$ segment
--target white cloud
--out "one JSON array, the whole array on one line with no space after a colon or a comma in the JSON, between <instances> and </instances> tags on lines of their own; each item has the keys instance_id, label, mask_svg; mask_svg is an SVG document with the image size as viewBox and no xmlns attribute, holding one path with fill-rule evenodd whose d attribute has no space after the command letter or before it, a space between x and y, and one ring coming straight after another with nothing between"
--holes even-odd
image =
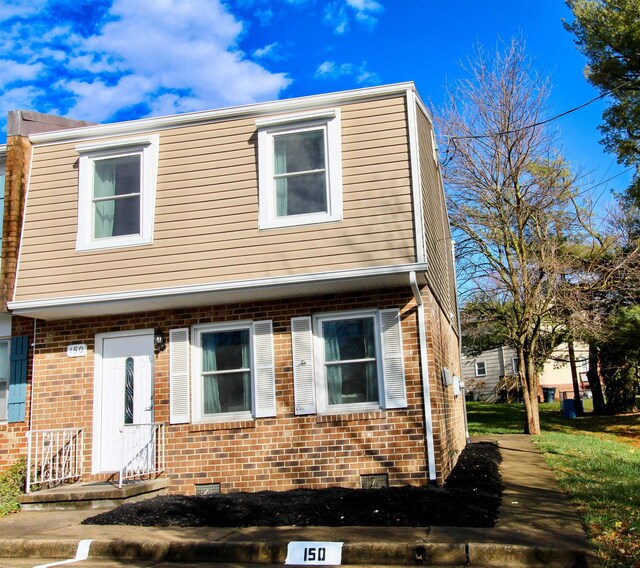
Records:
<instances>
[{"instance_id":1,"label":"white cloud","mask_svg":"<svg viewBox=\"0 0 640 568\"><path fill-rule=\"evenodd\" d=\"M38 13L43 7L46 4L47 0L3 0L0 3L0 22L15 17L26 17Z\"/></svg>"},{"instance_id":2,"label":"white cloud","mask_svg":"<svg viewBox=\"0 0 640 568\"><path fill-rule=\"evenodd\" d=\"M43 64L38 62L33 64L27 63L17 63L12 61L6 60L0 60L0 89L16 81L32 81L42 70Z\"/></svg>"},{"instance_id":3,"label":"white cloud","mask_svg":"<svg viewBox=\"0 0 640 568\"><path fill-rule=\"evenodd\" d=\"M272 72L248 58L238 47L238 40L244 32L243 23L234 17L220 0L114 0L107 17L99 20L94 33L87 37L77 34L74 22L59 20L53 25L50 17L45 14L17 20L0 31L0 73L0 83L9 79L23 83L41 81L30 91L34 97L27 106L47 113L58 104L69 117L95 121L107 121L128 108L146 108L149 115L166 114L241 104L276 98L291 81L285 74ZM11 13L29 14L30 4L43 8L45 0L31 0L12 4L12 11L3 4L0 15ZM274 44L263 48L263 56L274 55Z\"/></svg>"},{"instance_id":4,"label":"white cloud","mask_svg":"<svg viewBox=\"0 0 640 568\"><path fill-rule=\"evenodd\" d=\"M331 2L325 7L324 18L325 23L333 27L336 34L341 35L349 31L352 19L353 19L371 29L377 23L379 15L384 11L383 5L375 0L339 0Z\"/></svg>"},{"instance_id":5,"label":"white cloud","mask_svg":"<svg viewBox=\"0 0 640 568\"><path fill-rule=\"evenodd\" d=\"M107 61L112 71L126 72L138 77L136 81L122 80L108 90L116 98L121 90L125 99L146 102L155 110L162 109L177 112L181 110L198 108L203 104L210 106L241 104L275 97L290 81L282 74L273 74L246 58L234 45L243 27L218 1L198 0L183 3L178 0L146 0L135 2L116 0L110 13L118 18L106 24L99 35L90 38L84 43L82 57L93 56L95 65L104 66ZM162 90L191 92L183 97L165 97L160 105L153 103L154 97L162 95ZM81 94L76 106L86 108Z\"/></svg>"},{"instance_id":6,"label":"white cloud","mask_svg":"<svg viewBox=\"0 0 640 568\"><path fill-rule=\"evenodd\" d=\"M325 61L320 64L316 70L315 77L321 79L337 79L347 77L352 77L355 83L359 85L373 85L381 83L380 78L377 74L366 69L367 63L366 61L358 65L353 63L346 63L338 64L333 61Z\"/></svg>"},{"instance_id":7,"label":"white cloud","mask_svg":"<svg viewBox=\"0 0 640 568\"><path fill-rule=\"evenodd\" d=\"M253 53L254 57L261 59L263 58L276 61L282 59L282 56L280 52L280 48L279 43L275 42L260 48L256 49Z\"/></svg>"}]
</instances>

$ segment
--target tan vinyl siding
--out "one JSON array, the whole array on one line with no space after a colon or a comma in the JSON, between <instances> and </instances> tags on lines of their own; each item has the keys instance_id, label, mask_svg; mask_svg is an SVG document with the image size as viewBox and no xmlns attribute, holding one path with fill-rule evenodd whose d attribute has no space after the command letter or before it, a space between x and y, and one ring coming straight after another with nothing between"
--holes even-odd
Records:
<instances>
[{"instance_id":1,"label":"tan vinyl siding","mask_svg":"<svg viewBox=\"0 0 640 568\"><path fill-rule=\"evenodd\" d=\"M219 282L410 263L415 261L405 99L400 96L342 106L343 222L258 231L257 135L254 118L167 129L159 132L160 138L153 244L78 253L75 249L77 232L78 154L74 144L55 144L35 147L24 229L16 301Z\"/></svg>"},{"instance_id":2,"label":"tan vinyl siding","mask_svg":"<svg viewBox=\"0 0 640 568\"><path fill-rule=\"evenodd\" d=\"M426 256L428 265L427 278L429 285L447 317L456 316L456 306L454 270L451 247L451 237L441 180L434 157L433 144L431 135L432 127L424 113L417 106L418 132L418 142L420 157L420 169L422 189L422 201Z\"/></svg>"}]
</instances>

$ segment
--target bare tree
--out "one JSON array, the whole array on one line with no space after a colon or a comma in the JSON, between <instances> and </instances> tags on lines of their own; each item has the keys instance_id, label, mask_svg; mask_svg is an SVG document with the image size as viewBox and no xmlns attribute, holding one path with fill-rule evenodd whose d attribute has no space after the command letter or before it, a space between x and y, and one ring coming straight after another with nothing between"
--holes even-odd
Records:
<instances>
[{"instance_id":1,"label":"bare tree","mask_svg":"<svg viewBox=\"0 0 640 568\"><path fill-rule=\"evenodd\" d=\"M518 369L522 384L526 418L525 433L536 434L540 431L538 404L539 379L536 364L561 330L556 324L557 298L564 294L567 276L575 271L575 243L598 248L584 221L585 211L580 208L575 180L558 151L552 134L543 123L549 88L549 81L536 73L521 41L516 39L489 55L480 47L465 67L468 77L457 82L449 91L447 101L436 117L446 150L443 170L451 221L457 233L462 290L486 305L499 304L503 307L496 314L518 356Z\"/></svg>"}]
</instances>

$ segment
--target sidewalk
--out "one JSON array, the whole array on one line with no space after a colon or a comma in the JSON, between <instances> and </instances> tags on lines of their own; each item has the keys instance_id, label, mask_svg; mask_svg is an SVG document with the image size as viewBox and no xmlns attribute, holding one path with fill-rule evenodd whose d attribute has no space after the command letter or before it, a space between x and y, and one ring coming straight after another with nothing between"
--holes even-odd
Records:
<instances>
[{"instance_id":1,"label":"sidewalk","mask_svg":"<svg viewBox=\"0 0 640 568\"><path fill-rule=\"evenodd\" d=\"M342 564L347 565L372 565L509 566L585 567L598 565L577 515L558 486L550 469L526 435L485 436L499 443L503 460L500 467L505 489L497 527L488 529L447 527L415 528L403 527L257 527L240 529L226 528L170 528L80 525L83 519L94 515L97 511L22 512L0 519L0 567L29 566L26 560L12 564L10 559L34 558L33 566L42 563L42 559L74 559L80 540L91 539L88 561L70 564L77 567L102 565L102 561L114 560L123 561L112 566L159 566L158 562L204 562L233 563L243 566L251 564L284 564L289 541L343 541Z\"/></svg>"}]
</instances>

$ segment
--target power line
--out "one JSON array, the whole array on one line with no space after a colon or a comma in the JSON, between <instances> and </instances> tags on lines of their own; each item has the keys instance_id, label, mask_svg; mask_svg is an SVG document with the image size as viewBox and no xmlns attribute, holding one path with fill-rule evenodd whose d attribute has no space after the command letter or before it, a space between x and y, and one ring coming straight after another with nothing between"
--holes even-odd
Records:
<instances>
[{"instance_id":1,"label":"power line","mask_svg":"<svg viewBox=\"0 0 640 568\"><path fill-rule=\"evenodd\" d=\"M611 90L601 94L598 96L580 105L563 112L548 119L541 121L515 129L511 130L479 135L451 136L448 137L448 141L452 141L466 139L479 139L488 138L501 135L511 134L543 125L575 112L621 89L633 81L633 79L630 79Z\"/></svg>"}]
</instances>

